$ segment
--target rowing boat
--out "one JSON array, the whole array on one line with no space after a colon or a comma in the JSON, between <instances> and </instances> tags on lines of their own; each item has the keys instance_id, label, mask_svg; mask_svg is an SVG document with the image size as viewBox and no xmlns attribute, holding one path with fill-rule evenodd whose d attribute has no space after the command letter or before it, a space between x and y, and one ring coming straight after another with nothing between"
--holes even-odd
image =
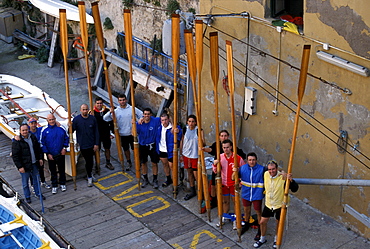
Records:
<instances>
[{"instance_id":1,"label":"rowing boat","mask_svg":"<svg viewBox=\"0 0 370 249\"><path fill-rule=\"evenodd\" d=\"M17 77L3 74L0 74L0 129L5 135L11 139L15 136L19 134L19 128L21 124L27 123L28 119L32 117L38 120L38 125L42 127L47 126L47 122L46 118L48 114L53 113L62 128L68 131L68 114L62 105L45 93L42 90L26 81ZM68 147L65 161L66 163L66 173L71 176L72 172L70 158L69 148ZM76 161L80 151L75 147Z\"/></svg>"},{"instance_id":2,"label":"rowing boat","mask_svg":"<svg viewBox=\"0 0 370 249\"><path fill-rule=\"evenodd\" d=\"M19 208L18 203L19 202L16 197L6 198L0 195L0 248L4 249L21 248L29 249L42 248L51 248L56 249L61 248L46 232L42 223L42 222L31 219L24 211Z\"/></svg>"},{"instance_id":3,"label":"rowing boat","mask_svg":"<svg viewBox=\"0 0 370 249\"><path fill-rule=\"evenodd\" d=\"M30 1L33 5L41 10L41 11L57 18L59 18L59 9L66 9L66 16L68 20L76 21L80 20L78 7L75 6L66 2L65 2L58 0L30 0ZM94 23L93 17L87 13L86 14L86 19L87 23Z\"/></svg>"}]
</instances>

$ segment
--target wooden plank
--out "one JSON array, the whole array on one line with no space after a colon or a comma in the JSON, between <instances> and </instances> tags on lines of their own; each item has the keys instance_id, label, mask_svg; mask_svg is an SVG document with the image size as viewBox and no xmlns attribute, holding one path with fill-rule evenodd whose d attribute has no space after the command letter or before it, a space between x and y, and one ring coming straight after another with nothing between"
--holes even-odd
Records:
<instances>
[{"instance_id":1,"label":"wooden plank","mask_svg":"<svg viewBox=\"0 0 370 249\"><path fill-rule=\"evenodd\" d=\"M47 66L51 68L53 67L54 59L55 48L58 35L59 23L59 18L55 18L54 23L54 28L52 36L52 40L50 49L49 54L48 62Z\"/></svg>"}]
</instances>

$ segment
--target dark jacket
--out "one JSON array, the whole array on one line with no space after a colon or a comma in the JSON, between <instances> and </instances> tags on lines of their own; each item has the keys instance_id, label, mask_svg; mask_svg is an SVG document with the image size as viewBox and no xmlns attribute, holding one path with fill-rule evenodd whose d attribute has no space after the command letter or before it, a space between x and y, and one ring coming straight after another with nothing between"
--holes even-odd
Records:
<instances>
[{"instance_id":1,"label":"dark jacket","mask_svg":"<svg viewBox=\"0 0 370 249\"><path fill-rule=\"evenodd\" d=\"M94 145L99 145L99 134L98 129L97 122L94 116L90 115L89 114L87 118L82 117L82 115L77 115L73 120L72 125L73 131L76 131L77 141L79 144L81 149L89 149L94 147Z\"/></svg>"},{"instance_id":2,"label":"dark jacket","mask_svg":"<svg viewBox=\"0 0 370 249\"><path fill-rule=\"evenodd\" d=\"M12 157L15 164L18 169L23 168L27 172L29 172L32 168L31 150L28 144L24 139L21 135L19 141L15 140L13 140L12 145ZM38 165L40 158L41 160L43 155L38 141L35 135L31 134L29 134L32 141L34 153L35 153L36 162Z\"/></svg>"}]
</instances>

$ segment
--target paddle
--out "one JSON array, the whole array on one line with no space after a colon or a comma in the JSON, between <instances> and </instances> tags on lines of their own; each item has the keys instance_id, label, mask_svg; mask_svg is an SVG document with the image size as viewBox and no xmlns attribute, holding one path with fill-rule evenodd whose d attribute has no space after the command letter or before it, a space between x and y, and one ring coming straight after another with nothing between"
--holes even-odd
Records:
<instances>
[{"instance_id":1,"label":"paddle","mask_svg":"<svg viewBox=\"0 0 370 249\"><path fill-rule=\"evenodd\" d=\"M196 49L196 63L198 83L197 93L198 97L197 99L198 103L198 114L197 116L198 120L197 124L198 128L199 148L199 154L201 170L202 181L204 197L206 204L207 213L209 221L211 221L211 215L210 217L211 212L210 197L208 187L208 180L205 163L204 156L204 151L200 149L203 147L202 132L201 104L201 76L203 64L203 20L195 20L195 27ZM198 180L200 178L198 172Z\"/></svg>"},{"instance_id":2,"label":"paddle","mask_svg":"<svg viewBox=\"0 0 370 249\"><path fill-rule=\"evenodd\" d=\"M177 129L178 116L177 118L178 113L178 109L177 88L177 70L179 57L180 43L180 35L179 14L172 14L172 48L173 68L173 72L174 78L173 76L174 92L174 112L173 129ZM174 188L173 192L174 198L177 198L178 176L178 143L177 139L178 137L176 132L174 132L173 162L172 172L173 174L173 188Z\"/></svg>"},{"instance_id":3,"label":"paddle","mask_svg":"<svg viewBox=\"0 0 370 249\"><path fill-rule=\"evenodd\" d=\"M235 113L234 100L234 80L233 63L232 44L230 41L226 41L227 62L228 74L228 81L230 92L231 117L232 125L233 148L234 160L234 168L239 168L238 161L237 150L236 127ZM235 178L235 194L234 209L236 215L237 231L239 239L239 242L241 242L241 216L240 197L239 178L237 175ZM235 171L238 172L238 170Z\"/></svg>"},{"instance_id":4,"label":"paddle","mask_svg":"<svg viewBox=\"0 0 370 249\"><path fill-rule=\"evenodd\" d=\"M86 15L85 2L79 0L78 4L80 21L80 26L81 38L83 46L85 60L86 68L86 72L88 87L88 94L89 98L90 110L91 115L94 115L93 105L93 101L91 83L89 64L87 47L88 49L88 35L87 28ZM100 152L98 149L95 153L96 165L96 171L100 176Z\"/></svg>"},{"instance_id":5,"label":"paddle","mask_svg":"<svg viewBox=\"0 0 370 249\"><path fill-rule=\"evenodd\" d=\"M114 104L112 94L111 87L109 79L109 75L104 51L104 40L101 22L100 18L100 14L98 4L98 2L94 2L91 4L92 8L93 15L95 26L96 34L101 53L103 63L105 79L109 97L110 102L110 106L113 110ZM119 129L117 123L116 117L114 111L112 111L112 117L114 125L114 130L117 149L119 158L123 172L124 172L124 165L123 152L122 152L120 136L118 131Z\"/></svg>"},{"instance_id":6,"label":"paddle","mask_svg":"<svg viewBox=\"0 0 370 249\"><path fill-rule=\"evenodd\" d=\"M295 118L293 134L291 147L289 160L287 174L290 174L292 171L292 167L296 141L298 126L301 105L305 89L307 76L309 59L311 45L304 45L302 58L300 75L297 95L298 97L298 101ZM284 226L286 215L287 209L288 197L290 182L288 179L285 184L284 197L283 205L281 209L281 213L278 227L277 240L276 242L277 248L280 248L282 241Z\"/></svg>"},{"instance_id":7,"label":"paddle","mask_svg":"<svg viewBox=\"0 0 370 249\"><path fill-rule=\"evenodd\" d=\"M131 15L130 10L124 8L124 26L125 36L126 50L129 62L130 80L130 93L131 97L132 115L132 132L134 143L134 154L136 174L137 181L138 185L138 189L140 190L140 184L141 174L140 169L139 146L137 134L136 120L135 107L135 97L133 77L132 58L133 47L132 42L133 44L132 37L132 32Z\"/></svg>"},{"instance_id":8,"label":"paddle","mask_svg":"<svg viewBox=\"0 0 370 249\"><path fill-rule=\"evenodd\" d=\"M211 75L214 86L214 99L215 107L214 105L215 115L215 123L216 145L216 150L217 170L217 175L216 179L217 185L217 197L218 213L220 228L222 228L222 219L223 213L222 198L222 184L221 173L220 154L221 148L220 150L219 127L218 101L218 89L217 85L219 80L219 63L218 40L218 32L210 32L210 55Z\"/></svg>"},{"instance_id":9,"label":"paddle","mask_svg":"<svg viewBox=\"0 0 370 249\"><path fill-rule=\"evenodd\" d=\"M191 79L193 91L193 96L195 108L196 116L199 117L199 111L196 90L196 65L194 48L193 39L193 35L191 31L192 30L185 30L184 34L186 49L188 68ZM198 157L198 162L197 183L197 192L199 209L199 213L201 213L201 209L203 198L202 183L201 185L202 180L201 176L198 175L201 171L200 161ZM202 146L199 143L199 139L198 141L198 146ZM198 139L200 138L198 135ZM198 121L199 123L199 118ZM199 131L199 126L198 129Z\"/></svg>"},{"instance_id":10,"label":"paddle","mask_svg":"<svg viewBox=\"0 0 370 249\"><path fill-rule=\"evenodd\" d=\"M66 10L64 9L60 9L59 11L60 29L60 39L61 47L63 55L64 70L65 78L66 92L66 96L68 112L68 119L69 129L68 127L69 134L69 138L70 156L72 171L72 176L74 183L74 190L78 189L77 188L76 183L76 171L75 150L73 138L72 122L71 117L71 106L69 86L68 71L67 57L68 51L68 38L67 25Z\"/></svg>"}]
</instances>

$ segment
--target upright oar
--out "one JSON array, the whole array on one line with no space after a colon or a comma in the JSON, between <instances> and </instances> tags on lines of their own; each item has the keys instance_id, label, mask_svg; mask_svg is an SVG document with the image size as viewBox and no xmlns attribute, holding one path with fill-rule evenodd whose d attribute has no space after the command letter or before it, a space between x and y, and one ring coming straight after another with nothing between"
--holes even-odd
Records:
<instances>
[{"instance_id":1,"label":"upright oar","mask_svg":"<svg viewBox=\"0 0 370 249\"><path fill-rule=\"evenodd\" d=\"M198 86L197 91L198 111L197 120L198 118L197 127L198 125L199 151L198 156L200 159L201 173L204 197L206 205L207 213L209 221L211 221L210 213L211 214L210 196L208 188L208 180L205 163L204 156L204 151L200 149L203 147L202 130L201 104L201 76L203 64L203 20L195 20L195 27L196 49L196 64L197 74ZM198 181L200 180L198 172Z\"/></svg>"},{"instance_id":2,"label":"upright oar","mask_svg":"<svg viewBox=\"0 0 370 249\"><path fill-rule=\"evenodd\" d=\"M186 47L186 49L188 68L191 79L193 91L193 96L196 114L197 117L199 117L199 113L197 97L196 78L196 65L194 48L193 39L193 35L191 31L189 30L185 30L184 35ZM198 199L199 213L201 213L203 197L202 180L201 175L199 175L200 171L201 173L200 160L198 157L198 169L199 169L197 173L197 195ZM198 146L202 146L199 143L200 140L198 140ZM199 123L199 118L198 121Z\"/></svg>"},{"instance_id":3,"label":"upright oar","mask_svg":"<svg viewBox=\"0 0 370 249\"><path fill-rule=\"evenodd\" d=\"M101 22L100 18L100 14L98 4L98 2L94 2L90 5L92 5L92 10L95 26L96 34L101 53L103 63L105 79L109 97L110 102L110 106L113 110L114 107L114 104L113 99L109 77L107 65L105 57L104 48L104 40ZM118 154L122 169L124 172L124 165L123 152L122 152L120 136L118 130L117 120L116 119L115 112L113 111L112 113L112 117L114 125L114 130L116 143Z\"/></svg>"},{"instance_id":4,"label":"upright oar","mask_svg":"<svg viewBox=\"0 0 370 249\"><path fill-rule=\"evenodd\" d=\"M297 96L298 96L298 100L295 118L293 134L291 147L289 160L287 174L290 174L292 171L293 160L295 148L297 134L299 118L301 106L302 101L305 89L308 69L310 51L311 45L304 45L302 58L300 75ZM284 194L284 199L282 207L281 212L278 229L277 238L276 244L278 249L281 246L284 229L285 220L286 216L288 200L289 189L290 185L290 181L286 179Z\"/></svg>"},{"instance_id":5,"label":"upright oar","mask_svg":"<svg viewBox=\"0 0 370 249\"><path fill-rule=\"evenodd\" d=\"M210 55L211 75L214 86L215 120L216 147L216 158L218 163L217 166L217 175L216 179L217 185L217 197L218 213L220 228L222 228L222 219L223 213L222 198L222 184L221 173L220 154L221 148L220 150L219 130L218 97L218 92L219 70L219 63L218 40L218 32L210 32Z\"/></svg>"},{"instance_id":6,"label":"upright oar","mask_svg":"<svg viewBox=\"0 0 370 249\"><path fill-rule=\"evenodd\" d=\"M61 46L63 55L64 70L65 76L66 93L67 107L68 108L69 138L70 156L72 171L72 176L74 183L74 187L75 191L77 189L76 182L76 171L75 150L74 146L73 135L71 115L71 106L69 86L68 69L67 59L68 49L68 38L67 25L66 10L64 9L59 9L60 31Z\"/></svg>"},{"instance_id":7,"label":"upright oar","mask_svg":"<svg viewBox=\"0 0 370 249\"><path fill-rule=\"evenodd\" d=\"M133 79L132 57L133 49L132 33L131 14L129 9L124 9L124 26L125 36L126 50L129 62L130 80L130 92L131 96L132 116L132 132L134 143L134 153L135 163L136 175L138 186L139 191L140 189L140 181L141 175L140 170L139 147L136 125L135 100L134 84Z\"/></svg>"},{"instance_id":8,"label":"upright oar","mask_svg":"<svg viewBox=\"0 0 370 249\"><path fill-rule=\"evenodd\" d=\"M178 110L177 87L177 72L179 56L180 44L180 35L179 14L172 14L172 50L173 66L173 70L174 98L173 102L174 104L174 108L173 129L177 128L178 117ZM176 132L174 132L173 162L172 172L173 174L173 189L174 187L173 194L174 198L177 198L178 176L178 136Z\"/></svg>"},{"instance_id":9,"label":"upright oar","mask_svg":"<svg viewBox=\"0 0 370 249\"><path fill-rule=\"evenodd\" d=\"M87 28L86 15L85 2L83 1L79 1L78 3L80 22L80 28L82 44L83 44L84 53L86 68L86 72L88 87L88 94L89 98L90 110L91 114L94 116L92 91L90 73L89 62L88 55L89 57L88 50L88 35ZM96 165L96 170L100 176L100 152L98 149L95 153Z\"/></svg>"},{"instance_id":10,"label":"upright oar","mask_svg":"<svg viewBox=\"0 0 370 249\"><path fill-rule=\"evenodd\" d=\"M234 100L234 83L233 60L232 45L231 41L226 41L227 64L228 72L228 77L230 93L231 118L232 124L233 149L234 163L234 168L239 168L237 157L237 150L236 127L235 113ZM235 194L234 209L236 215L237 231L239 239L239 242L241 242L241 214L240 199L240 195L239 178L238 175L235 179Z\"/></svg>"}]
</instances>

